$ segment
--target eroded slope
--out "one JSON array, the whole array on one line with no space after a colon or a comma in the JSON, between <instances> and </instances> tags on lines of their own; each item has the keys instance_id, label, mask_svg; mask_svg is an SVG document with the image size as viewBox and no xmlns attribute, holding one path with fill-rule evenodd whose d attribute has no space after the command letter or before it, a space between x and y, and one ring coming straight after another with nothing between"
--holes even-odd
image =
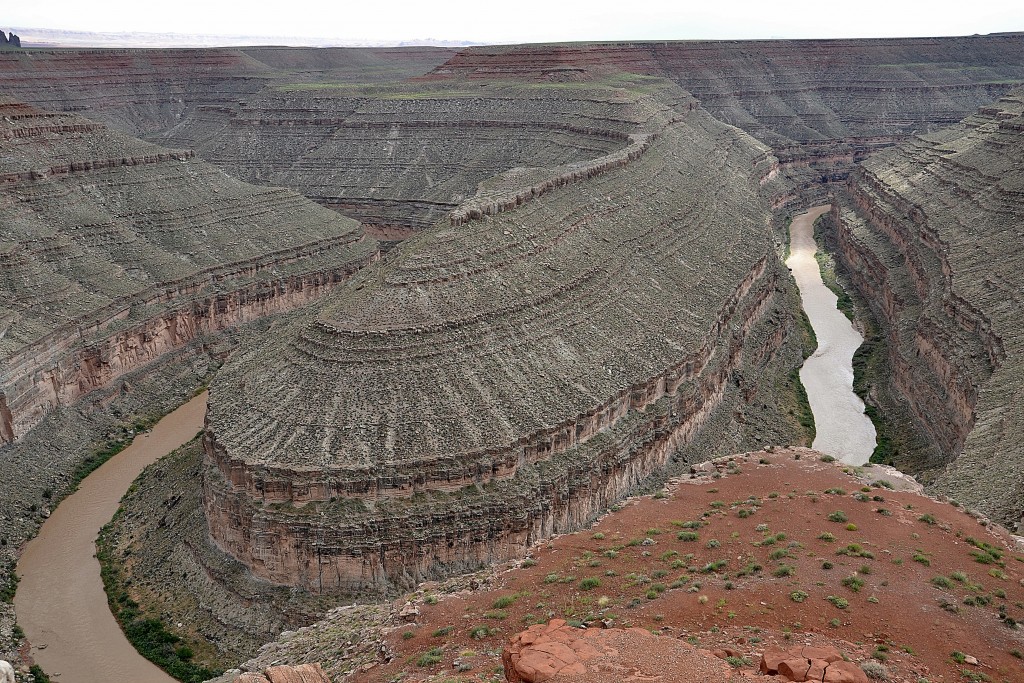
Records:
<instances>
[{"instance_id":1,"label":"eroded slope","mask_svg":"<svg viewBox=\"0 0 1024 683\"><path fill-rule=\"evenodd\" d=\"M356 223L319 207L290 190L249 186L194 158L192 151L165 149L127 137L76 115L46 112L5 99L0 104L0 340L0 444L19 438L56 406L70 404L81 395L207 332L307 302L377 255L376 241L365 237Z\"/></svg>"},{"instance_id":2,"label":"eroded slope","mask_svg":"<svg viewBox=\"0 0 1024 683\"><path fill-rule=\"evenodd\" d=\"M755 438L756 427L737 424L751 403L778 429L788 422L767 405L777 368L763 373L761 390L744 380L774 360L787 371L795 357L774 358L794 337L782 269L769 238L767 205L758 180L769 163L763 146L697 109L667 118L659 101L651 101L651 118L632 135L642 150L557 176L407 241L393 258L358 275L311 318L300 318L240 353L222 370L213 389L205 444L209 461L204 498L212 535L221 546L264 578L317 590L354 590L391 584L404 585L516 555L538 538L583 524L667 463L678 448L696 443L700 429L732 442ZM700 446L713 452L726 442ZM690 457L708 456L695 446Z\"/></svg>"},{"instance_id":3,"label":"eroded slope","mask_svg":"<svg viewBox=\"0 0 1024 683\"><path fill-rule=\"evenodd\" d=\"M772 148L783 166L810 167L813 172L796 174L803 183L846 173L871 150L942 125L954 123L1024 80L1024 38L1018 34L937 38L850 40L705 41L472 47L464 49L425 78L438 80L600 81L627 72L670 79L689 92L715 117L742 128Z\"/></svg>"},{"instance_id":4,"label":"eroded slope","mask_svg":"<svg viewBox=\"0 0 1024 683\"><path fill-rule=\"evenodd\" d=\"M1012 525L1024 515L1024 463L1021 436L1024 425L1024 286L1018 246L1024 234L1024 99L1018 90L953 127L914 140L866 161L852 178L848 198L835 213L839 247L852 278L884 325L893 375L885 389L903 401L931 446L929 450L899 454L895 462L915 472L950 465L932 475L935 487Z\"/></svg>"}]
</instances>

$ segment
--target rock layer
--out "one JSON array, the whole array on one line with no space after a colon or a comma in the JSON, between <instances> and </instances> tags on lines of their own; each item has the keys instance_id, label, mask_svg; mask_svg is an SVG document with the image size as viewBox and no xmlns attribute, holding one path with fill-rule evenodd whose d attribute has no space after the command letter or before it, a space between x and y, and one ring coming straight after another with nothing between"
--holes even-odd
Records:
<instances>
[{"instance_id":1,"label":"rock layer","mask_svg":"<svg viewBox=\"0 0 1024 683\"><path fill-rule=\"evenodd\" d=\"M853 175L848 191L833 212L837 243L850 278L883 324L893 374L882 392L902 400L931 448L897 456L897 464L915 471L933 470L934 487L1011 525L1024 515L1024 469L1020 435L1024 429L1024 376L1022 340L1024 300L1019 259L1013 246L1021 240L1024 217L1024 99L1019 90L947 130L923 136L869 160Z\"/></svg>"},{"instance_id":2,"label":"rock layer","mask_svg":"<svg viewBox=\"0 0 1024 683\"><path fill-rule=\"evenodd\" d=\"M952 124L1024 80L1024 47L1018 34L945 38L842 40L675 42L470 47L462 50L423 79L441 81L449 79L531 81L535 82L602 81L628 73L669 79L691 93L708 111L721 120L744 129L772 148L782 169L792 175L801 195L818 195L817 184L844 179L854 165L872 151L939 126Z\"/></svg>"},{"instance_id":3,"label":"rock layer","mask_svg":"<svg viewBox=\"0 0 1024 683\"><path fill-rule=\"evenodd\" d=\"M376 242L364 236L355 223L322 209L290 191L250 187L195 159L190 151L170 151L126 137L75 115L58 114L6 100L0 102L0 204L4 214L0 233L0 444L20 438L56 406L69 405L86 393L209 332L308 303L377 255Z\"/></svg>"},{"instance_id":4,"label":"rock layer","mask_svg":"<svg viewBox=\"0 0 1024 683\"><path fill-rule=\"evenodd\" d=\"M311 317L242 352L223 369L213 389L205 445L209 463L203 496L212 536L219 545L264 578L317 590L348 590L418 581L520 554L535 539L583 525L666 463L712 417L745 358L771 354L781 342L760 324L780 306L780 265L768 238L766 201L750 169L765 161L764 148L698 110L659 120L662 104L651 102L653 128L636 131L654 140L646 152L597 175L564 185L507 211L433 229L402 245L395 257L357 277ZM701 255L713 252L726 255L712 263ZM709 177L722 190L704 193Z\"/></svg>"}]
</instances>

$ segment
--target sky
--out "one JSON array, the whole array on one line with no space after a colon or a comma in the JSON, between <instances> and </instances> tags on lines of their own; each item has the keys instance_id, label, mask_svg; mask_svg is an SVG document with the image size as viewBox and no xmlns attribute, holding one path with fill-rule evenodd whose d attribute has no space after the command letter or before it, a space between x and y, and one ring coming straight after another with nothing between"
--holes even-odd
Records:
<instances>
[{"instance_id":1,"label":"sky","mask_svg":"<svg viewBox=\"0 0 1024 683\"><path fill-rule=\"evenodd\" d=\"M392 0L235 0L172 0L149 2L142 0L48 0L44 2L5 2L0 5L0 28L25 27L97 32L140 32L206 35L288 36L360 42L398 42L425 38L491 43L548 42L555 41L877 37L963 35L1024 30L1024 0L971 1L839 0L700 0L520 0L513 2L470 0L399 2Z\"/></svg>"}]
</instances>

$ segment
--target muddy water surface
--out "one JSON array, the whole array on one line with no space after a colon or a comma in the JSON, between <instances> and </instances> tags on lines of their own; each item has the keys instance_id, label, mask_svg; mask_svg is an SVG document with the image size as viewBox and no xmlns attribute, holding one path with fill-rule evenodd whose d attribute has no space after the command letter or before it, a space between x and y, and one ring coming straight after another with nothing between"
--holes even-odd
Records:
<instances>
[{"instance_id":1,"label":"muddy water surface","mask_svg":"<svg viewBox=\"0 0 1024 683\"><path fill-rule=\"evenodd\" d=\"M131 681L135 683L175 683L174 679L138 654L124 636L109 610L101 580L94 545L99 529L112 518L124 493L143 468L192 439L202 427L207 395L203 393L166 416L147 434L139 435L131 445L87 477L76 492L63 501L43 525L38 536L29 543L16 568L22 578L14 598L18 621L33 645L33 657L48 674L63 683L108 683L112 681Z\"/></svg>"},{"instance_id":2,"label":"muddy water surface","mask_svg":"<svg viewBox=\"0 0 1024 683\"><path fill-rule=\"evenodd\" d=\"M817 428L813 448L832 455L850 464L859 465L867 461L875 447L876 437L873 425L864 412L864 404L853 391L852 356L864 339L843 313L836 308L837 296L823 284L815 254L817 249L813 234L813 221L831 208L826 205L816 207L794 219L790 228L791 255L786 263L792 271L800 291L802 303L817 337L818 347L814 354L806 360L800 372L800 378L806 390Z\"/></svg>"}]
</instances>

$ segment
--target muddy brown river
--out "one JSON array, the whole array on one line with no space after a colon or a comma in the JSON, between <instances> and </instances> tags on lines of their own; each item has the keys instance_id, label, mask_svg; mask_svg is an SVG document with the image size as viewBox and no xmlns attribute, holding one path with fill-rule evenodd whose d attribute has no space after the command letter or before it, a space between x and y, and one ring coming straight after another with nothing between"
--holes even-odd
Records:
<instances>
[{"instance_id":1,"label":"muddy brown river","mask_svg":"<svg viewBox=\"0 0 1024 683\"><path fill-rule=\"evenodd\" d=\"M112 681L131 681L135 683L176 683L174 679L137 653L124 636L108 607L94 545L99 529L111 519L123 494L145 467L193 438L202 429L207 395L203 393L166 416L149 433L137 436L131 445L87 477L76 492L64 500L42 526L38 535L27 545L16 570L22 578L15 596L16 617L33 646L32 656L50 676L63 683L108 683Z\"/></svg>"},{"instance_id":2,"label":"muddy brown river","mask_svg":"<svg viewBox=\"0 0 1024 683\"><path fill-rule=\"evenodd\" d=\"M792 271L800 292L803 305L817 338L818 348L800 369L800 378L806 390L816 426L816 437L812 445L816 449L836 457L849 464L862 465L868 460L876 444L875 428L864 412L864 404L853 391L852 357L855 351L863 342L863 338L843 313L837 309L837 296L823 284L815 254L817 249L813 234L813 221L831 208L825 204L795 217L790 227L791 255L786 263Z\"/></svg>"}]
</instances>

